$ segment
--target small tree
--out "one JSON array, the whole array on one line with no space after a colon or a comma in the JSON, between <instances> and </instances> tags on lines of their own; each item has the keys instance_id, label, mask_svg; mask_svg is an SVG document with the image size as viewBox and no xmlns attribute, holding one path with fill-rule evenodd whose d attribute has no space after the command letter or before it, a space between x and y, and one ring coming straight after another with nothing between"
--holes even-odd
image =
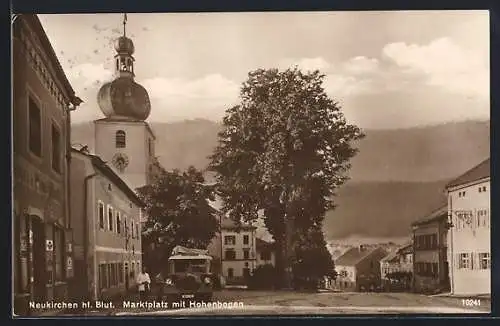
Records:
<instances>
[{"instance_id":1,"label":"small tree","mask_svg":"<svg viewBox=\"0 0 500 326\"><path fill-rule=\"evenodd\" d=\"M153 184L145 186L139 189L139 196L145 204L145 212L148 217L143 232L143 245L145 249L145 258L151 270L158 270L165 266L173 248L177 245L181 245L196 248L206 248L214 237L218 227L216 212L210 205L209 200L215 200L213 186L206 185L202 172L190 167L186 172L175 170L171 172L163 171L156 179Z\"/></svg>"}]
</instances>

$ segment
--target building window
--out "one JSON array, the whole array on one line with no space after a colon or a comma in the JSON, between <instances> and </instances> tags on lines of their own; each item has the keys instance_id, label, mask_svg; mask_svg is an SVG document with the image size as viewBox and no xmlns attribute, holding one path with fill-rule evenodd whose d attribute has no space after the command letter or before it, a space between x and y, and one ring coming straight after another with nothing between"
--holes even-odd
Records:
<instances>
[{"instance_id":1,"label":"building window","mask_svg":"<svg viewBox=\"0 0 500 326\"><path fill-rule=\"evenodd\" d=\"M104 204L100 202L97 205L97 209L99 216L99 228L103 229L104 231Z\"/></svg>"},{"instance_id":2,"label":"building window","mask_svg":"<svg viewBox=\"0 0 500 326\"><path fill-rule=\"evenodd\" d=\"M113 218L113 211L112 207L108 207L108 229L109 231L113 231L113 223L114 225Z\"/></svg>"},{"instance_id":3,"label":"building window","mask_svg":"<svg viewBox=\"0 0 500 326\"><path fill-rule=\"evenodd\" d=\"M125 131L121 130L118 130L115 136L116 148L125 148L126 146L126 135Z\"/></svg>"},{"instance_id":4,"label":"building window","mask_svg":"<svg viewBox=\"0 0 500 326\"><path fill-rule=\"evenodd\" d=\"M127 237L128 237L129 233L128 228L127 216L124 216L124 236Z\"/></svg>"},{"instance_id":5,"label":"building window","mask_svg":"<svg viewBox=\"0 0 500 326\"><path fill-rule=\"evenodd\" d=\"M242 269L243 276L246 278L250 277L250 269L246 267Z\"/></svg>"},{"instance_id":6,"label":"building window","mask_svg":"<svg viewBox=\"0 0 500 326\"><path fill-rule=\"evenodd\" d=\"M489 210L487 209L482 209L477 211L477 226L480 227L489 227Z\"/></svg>"},{"instance_id":7,"label":"building window","mask_svg":"<svg viewBox=\"0 0 500 326\"><path fill-rule=\"evenodd\" d=\"M139 227L139 223L136 223L135 225L136 231L135 229L136 238L139 239L140 237Z\"/></svg>"},{"instance_id":8,"label":"building window","mask_svg":"<svg viewBox=\"0 0 500 326\"><path fill-rule=\"evenodd\" d=\"M52 163L52 169L57 172L61 174L61 155L62 151L61 146L61 136L60 132L55 125L52 125L51 133L52 147L51 157Z\"/></svg>"},{"instance_id":9,"label":"building window","mask_svg":"<svg viewBox=\"0 0 500 326\"><path fill-rule=\"evenodd\" d=\"M490 253L479 253L479 261L480 269L489 269L491 268L491 264Z\"/></svg>"},{"instance_id":10,"label":"building window","mask_svg":"<svg viewBox=\"0 0 500 326\"><path fill-rule=\"evenodd\" d=\"M234 269L232 268L228 268L227 272L228 276L228 278L233 278L234 276Z\"/></svg>"},{"instance_id":11,"label":"building window","mask_svg":"<svg viewBox=\"0 0 500 326\"><path fill-rule=\"evenodd\" d=\"M262 251L260 254L261 261L262 260L267 261L271 259L271 253L268 251Z\"/></svg>"},{"instance_id":12,"label":"building window","mask_svg":"<svg viewBox=\"0 0 500 326\"><path fill-rule=\"evenodd\" d=\"M469 253L460 253L459 256L459 262L458 260L459 265L459 269L470 269L471 267L471 257Z\"/></svg>"},{"instance_id":13,"label":"building window","mask_svg":"<svg viewBox=\"0 0 500 326\"><path fill-rule=\"evenodd\" d=\"M100 289L105 289L109 286L107 286L108 281L107 274L107 265L105 264L99 264L99 285Z\"/></svg>"},{"instance_id":14,"label":"building window","mask_svg":"<svg viewBox=\"0 0 500 326\"><path fill-rule=\"evenodd\" d=\"M41 111L39 107L33 99L29 96L29 150L34 154L39 157L41 157L42 147L42 134L41 115Z\"/></svg>"},{"instance_id":15,"label":"building window","mask_svg":"<svg viewBox=\"0 0 500 326\"><path fill-rule=\"evenodd\" d=\"M116 231L119 235L121 232L121 216L120 212L117 211L116 216Z\"/></svg>"},{"instance_id":16,"label":"building window","mask_svg":"<svg viewBox=\"0 0 500 326\"><path fill-rule=\"evenodd\" d=\"M53 245L55 265L55 281L62 281L65 275L64 256L65 252L64 241L64 234L63 230L57 227L54 227L54 241Z\"/></svg>"},{"instance_id":17,"label":"building window","mask_svg":"<svg viewBox=\"0 0 500 326\"><path fill-rule=\"evenodd\" d=\"M244 235L243 238L243 244L248 245L249 243L249 235Z\"/></svg>"},{"instance_id":18,"label":"building window","mask_svg":"<svg viewBox=\"0 0 500 326\"><path fill-rule=\"evenodd\" d=\"M432 263L431 272L432 270L432 276L436 276L434 277L438 276L438 263Z\"/></svg>"},{"instance_id":19,"label":"building window","mask_svg":"<svg viewBox=\"0 0 500 326\"><path fill-rule=\"evenodd\" d=\"M250 255L249 256L249 252L250 254L249 249L244 249L243 252L243 258L245 259L249 259Z\"/></svg>"},{"instance_id":20,"label":"building window","mask_svg":"<svg viewBox=\"0 0 500 326\"><path fill-rule=\"evenodd\" d=\"M224 239L224 244L227 245L235 245L236 243L236 237L231 235L229 236L225 236Z\"/></svg>"},{"instance_id":21,"label":"building window","mask_svg":"<svg viewBox=\"0 0 500 326\"><path fill-rule=\"evenodd\" d=\"M228 260L235 260L236 258L236 253L234 249L227 249L225 252L225 259Z\"/></svg>"},{"instance_id":22,"label":"building window","mask_svg":"<svg viewBox=\"0 0 500 326\"><path fill-rule=\"evenodd\" d=\"M124 274L123 276L124 272L123 264L121 261L118 265L118 272L119 282L120 284L124 282Z\"/></svg>"},{"instance_id":23,"label":"building window","mask_svg":"<svg viewBox=\"0 0 500 326\"><path fill-rule=\"evenodd\" d=\"M148 139L148 143L149 155L152 156L153 156L153 142L151 138Z\"/></svg>"}]
</instances>

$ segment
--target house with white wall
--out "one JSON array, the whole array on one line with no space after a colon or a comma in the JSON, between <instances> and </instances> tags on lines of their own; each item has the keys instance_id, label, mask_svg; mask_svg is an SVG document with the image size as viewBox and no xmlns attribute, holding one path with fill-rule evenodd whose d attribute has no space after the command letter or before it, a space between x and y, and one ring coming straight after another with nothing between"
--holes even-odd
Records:
<instances>
[{"instance_id":1,"label":"house with white wall","mask_svg":"<svg viewBox=\"0 0 500 326\"><path fill-rule=\"evenodd\" d=\"M76 298L96 300L112 298L117 295L122 295L135 288L136 275L140 272L142 264L142 249L140 217L143 204L136 194L114 171L111 167L98 156L73 148L71 152L72 165L70 179L72 189L70 203L73 209L70 216L72 225L74 229L73 239L74 243L74 269L75 277L80 281L75 291Z\"/></svg>"},{"instance_id":2,"label":"house with white wall","mask_svg":"<svg viewBox=\"0 0 500 326\"><path fill-rule=\"evenodd\" d=\"M275 266L276 262L276 255L275 242L270 242L256 237L256 259L257 257L256 264L257 266L266 265L270 265Z\"/></svg>"},{"instance_id":3,"label":"house with white wall","mask_svg":"<svg viewBox=\"0 0 500 326\"><path fill-rule=\"evenodd\" d=\"M491 258L490 235L490 159L488 158L449 183L446 188L448 196L448 216L451 227L448 233L449 241L448 259L450 263L450 274L451 292L455 295L482 295L491 293Z\"/></svg>"},{"instance_id":4,"label":"house with white wall","mask_svg":"<svg viewBox=\"0 0 500 326\"><path fill-rule=\"evenodd\" d=\"M337 273L337 277L335 281L334 287L340 290L347 291L366 291L371 288L375 288L380 285L381 279L380 261L387 255L387 252L381 247L370 248L363 245L352 248L347 251L337 259L335 261L335 269Z\"/></svg>"}]
</instances>

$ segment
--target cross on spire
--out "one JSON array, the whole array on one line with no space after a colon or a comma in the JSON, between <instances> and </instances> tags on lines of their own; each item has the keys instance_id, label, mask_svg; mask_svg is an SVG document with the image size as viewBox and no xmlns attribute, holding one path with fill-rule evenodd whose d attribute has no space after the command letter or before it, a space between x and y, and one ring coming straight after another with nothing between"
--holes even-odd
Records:
<instances>
[{"instance_id":1,"label":"cross on spire","mask_svg":"<svg viewBox=\"0 0 500 326\"><path fill-rule=\"evenodd\" d=\"M123 35L126 36L126 29L127 17L127 13L124 13L123 16Z\"/></svg>"}]
</instances>

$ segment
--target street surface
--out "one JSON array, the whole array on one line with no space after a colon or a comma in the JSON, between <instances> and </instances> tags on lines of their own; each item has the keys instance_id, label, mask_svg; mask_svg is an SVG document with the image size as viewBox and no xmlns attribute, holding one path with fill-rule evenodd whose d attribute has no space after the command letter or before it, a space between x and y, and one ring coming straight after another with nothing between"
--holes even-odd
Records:
<instances>
[{"instance_id":1,"label":"street surface","mask_svg":"<svg viewBox=\"0 0 500 326\"><path fill-rule=\"evenodd\" d=\"M152 315L156 316L183 315L297 315L342 314L442 314L489 313L491 309L489 300L481 299L481 306L473 307L464 307L460 298L440 297L433 297L410 293L336 293L332 292L312 293L303 293L283 291L265 291L226 290L214 293L213 301L217 307L208 306L192 308L147 310L133 309L117 309L110 314L119 316L130 315ZM231 303L232 307L220 308L224 302L227 306Z\"/></svg>"}]
</instances>

